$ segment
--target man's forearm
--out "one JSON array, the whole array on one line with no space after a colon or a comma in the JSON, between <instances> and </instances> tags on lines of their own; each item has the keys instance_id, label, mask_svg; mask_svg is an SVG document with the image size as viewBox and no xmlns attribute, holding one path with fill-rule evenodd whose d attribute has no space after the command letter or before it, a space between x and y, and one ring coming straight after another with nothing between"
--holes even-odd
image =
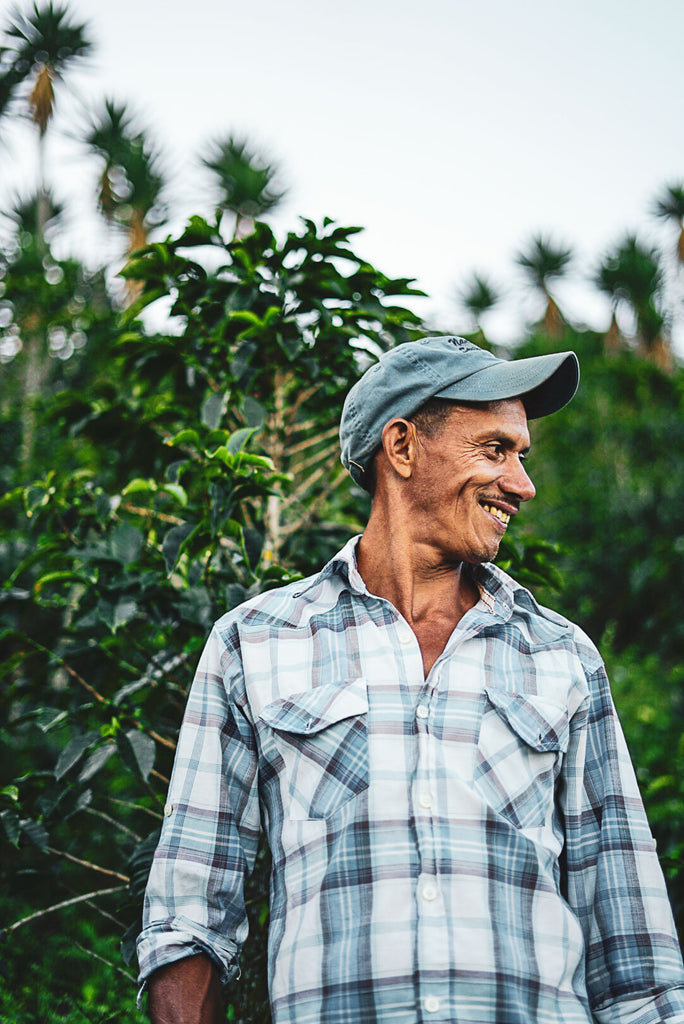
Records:
<instances>
[{"instance_id":1,"label":"man's forearm","mask_svg":"<svg viewBox=\"0 0 684 1024\"><path fill-rule=\"evenodd\" d=\"M172 963L156 970L148 979L148 1007L152 1024L225 1024L225 1013L218 971L210 957L205 954L198 954Z\"/></svg>"}]
</instances>

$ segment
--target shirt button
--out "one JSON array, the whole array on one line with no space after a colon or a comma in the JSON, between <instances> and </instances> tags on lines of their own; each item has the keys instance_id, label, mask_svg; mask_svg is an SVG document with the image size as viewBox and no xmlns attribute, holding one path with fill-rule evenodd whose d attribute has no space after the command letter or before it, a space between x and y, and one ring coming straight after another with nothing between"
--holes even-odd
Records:
<instances>
[{"instance_id":1,"label":"shirt button","mask_svg":"<svg viewBox=\"0 0 684 1024\"><path fill-rule=\"evenodd\" d=\"M423 705L418 705L416 712L416 716L420 719L427 719L429 714L429 710L427 706Z\"/></svg>"},{"instance_id":2,"label":"shirt button","mask_svg":"<svg viewBox=\"0 0 684 1024\"><path fill-rule=\"evenodd\" d=\"M164 807L164 815L168 817L173 813L173 805L170 803L166 803Z\"/></svg>"},{"instance_id":3,"label":"shirt button","mask_svg":"<svg viewBox=\"0 0 684 1024\"><path fill-rule=\"evenodd\" d=\"M436 886L428 882L423 888L422 892L423 898L427 901L431 901L435 900L438 894L438 891Z\"/></svg>"},{"instance_id":4,"label":"shirt button","mask_svg":"<svg viewBox=\"0 0 684 1024\"><path fill-rule=\"evenodd\" d=\"M430 996L425 999L424 1006L426 1011L430 1013L436 1013L440 1008L440 1002L438 998L434 996Z\"/></svg>"},{"instance_id":5,"label":"shirt button","mask_svg":"<svg viewBox=\"0 0 684 1024\"><path fill-rule=\"evenodd\" d=\"M430 793L425 792L420 795L419 800L419 805L423 808L428 809L432 807L432 798Z\"/></svg>"},{"instance_id":6,"label":"shirt button","mask_svg":"<svg viewBox=\"0 0 684 1024\"><path fill-rule=\"evenodd\" d=\"M413 639L413 633L408 629L402 630L399 634L399 642L404 645L407 645L411 643Z\"/></svg>"}]
</instances>

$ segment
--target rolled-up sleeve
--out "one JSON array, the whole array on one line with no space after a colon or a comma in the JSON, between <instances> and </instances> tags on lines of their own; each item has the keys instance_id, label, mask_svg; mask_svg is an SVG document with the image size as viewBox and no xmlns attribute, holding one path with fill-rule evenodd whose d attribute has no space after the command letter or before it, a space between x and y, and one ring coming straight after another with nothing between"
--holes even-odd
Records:
<instances>
[{"instance_id":1,"label":"rolled-up sleeve","mask_svg":"<svg viewBox=\"0 0 684 1024\"><path fill-rule=\"evenodd\" d=\"M586 986L593 1015L600 1024L684 1024L684 970L665 884L623 734L616 714L604 668L601 664L587 678L590 694L575 721L563 774L561 797L566 837L565 861L568 901L583 928L586 950Z\"/></svg>"},{"instance_id":2,"label":"rolled-up sleeve","mask_svg":"<svg viewBox=\"0 0 684 1024\"><path fill-rule=\"evenodd\" d=\"M240 689L242 671L235 652L228 652L216 626L207 641L192 685L180 734L164 814L164 821L146 889L142 931L136 943L142 984L156 968L203 950L216 962L223 983L237 974L239 953L249 931L244 902L244 882L254 865L260 834L256 745L251 725L233 698L233 688Z\"/></svg>"}]
</instances>

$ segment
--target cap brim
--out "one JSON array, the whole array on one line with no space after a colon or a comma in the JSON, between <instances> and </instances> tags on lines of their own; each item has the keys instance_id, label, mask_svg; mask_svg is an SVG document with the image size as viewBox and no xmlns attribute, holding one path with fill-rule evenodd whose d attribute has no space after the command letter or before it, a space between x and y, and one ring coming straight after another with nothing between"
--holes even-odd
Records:
<instances>
[{"instance_id":1,"label":"cap brim","mask_svg":"<svg viewBox=\"0 0 684 1024\"><path fill-rule=\"evenodd\" d=\"M460 380L439 392L437 397L453 400L484 402L518 398L523 402L528 419L540 418L557 411L565 406L575 394L579 383L579 362L574 352L562 352L516 360L499 362L487 366Z\"/></svg>"}]
</instances>

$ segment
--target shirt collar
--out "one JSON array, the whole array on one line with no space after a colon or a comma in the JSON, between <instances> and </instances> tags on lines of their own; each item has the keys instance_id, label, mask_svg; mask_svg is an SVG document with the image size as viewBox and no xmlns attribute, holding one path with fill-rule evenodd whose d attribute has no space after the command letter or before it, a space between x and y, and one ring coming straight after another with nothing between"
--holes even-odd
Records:
<instances>
[{"instance_id":1,"label":"shirt collar","mask_svg":"<svg viewBox=\"0 0 684 1024\"><path fill-rule=\"evenodd\" d=\"M490 563L465 566L480 592L481 600L488 613L502 621L507 621L512 614L515 602L516 590L525 590L502 570ZM368 596L368 591L357 567L356 548L362 534L358 534L351 538L328 562L318 574L310 578L301 593L320 584L334 576L340 577L352 593Z\"/></svg>"}]
</instances>

